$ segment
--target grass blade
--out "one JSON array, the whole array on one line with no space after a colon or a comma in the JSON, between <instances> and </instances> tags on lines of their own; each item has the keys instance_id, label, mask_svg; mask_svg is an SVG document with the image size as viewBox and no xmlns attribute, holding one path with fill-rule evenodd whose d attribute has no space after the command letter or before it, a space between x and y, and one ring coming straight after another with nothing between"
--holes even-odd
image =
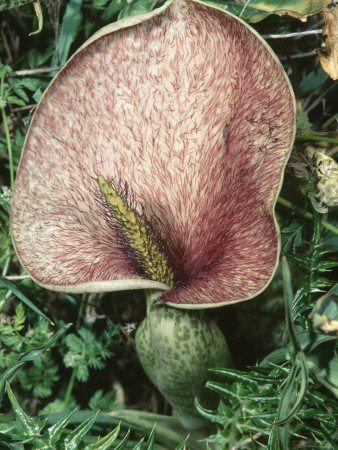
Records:
<instances>
[{"instance_id":1,"label":"grass blade","mask_svg":"<svg viewBox=\"0 0 338 450\"><path fill-rule=\"evenodd\" d=\"M78 25L81 15L80 11L82 3L82 0L71 0L68 4L64 15L61 29L60 33L59 44L59 49L60 53L59 56L60 64L64 65L68 58L70 47L74 39Z\"/></svg>"},{"instance_id":2,"label":"grass blade","mask_svg":"<svg viewBox=\"0 0 338 450\"><path fill-rule=\"evenodd\" d=\"M15 295L24 303L35 312L40 316L46 320L52 325L55 325L52 321L29 300L14 284L5 279L1 277L0 278L0 284L4 285L6 288L12 291L14 295Z\"/></svg>"}]
</instances>

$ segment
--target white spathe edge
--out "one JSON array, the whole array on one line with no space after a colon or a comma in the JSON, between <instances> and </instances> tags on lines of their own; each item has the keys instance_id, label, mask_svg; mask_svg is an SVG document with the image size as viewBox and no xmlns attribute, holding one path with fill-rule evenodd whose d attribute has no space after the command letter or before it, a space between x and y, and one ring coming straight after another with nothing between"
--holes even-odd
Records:
<instances>
[{"instance_id":1,"label":"white spathe edge","mask_svg":"<svg viewBox=\"0 0 338 450\"><path fill-rule=\"evenodd\" d=\"M70 58L65 65L66 66L71 59L79 52L93 42L102 37L106 35L122 29L131 27L147 21L160 14L168 8L173 2L178 0L168 0L164 5L147 13L142 14L133 16L126 17L105 26L92 35Z\"/></svg>"},{"instance_id":2,"label":"white spathe edge","mask_svg":"<svg viewBox=\"0 0 338 450\"><path fill-rule=\"evenodd\" d=\"M130 279L91 281L88 282L70 285L51 285L43 283L35 279L30 275L33 281L42 287L53 291L76 294L91 293L113 292L120 291L136 290L140 289L145 290L149 289L164 292L169 291L170 287L160 282L144 279Z\"/></svg>"}]
</instances>

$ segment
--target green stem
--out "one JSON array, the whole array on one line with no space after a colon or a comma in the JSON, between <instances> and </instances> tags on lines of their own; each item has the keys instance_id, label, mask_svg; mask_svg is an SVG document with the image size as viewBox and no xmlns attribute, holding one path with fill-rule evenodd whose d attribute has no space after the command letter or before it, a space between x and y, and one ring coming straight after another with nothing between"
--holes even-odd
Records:
<instances>
[{"instance_id":1,"label":"green stem","mask_svg":"<svg viewBox=\"0 0 338 450\"><path fill-rule=\"evenodd\" d=\"M81 298L80 307L79 307L77 319L75 327L76 329L77 330L80 326L82 314L83 311L86 298L86 294L83 294Z\"/></svg>"},{"instance_id":2,"label":"green stem","mask_svg":"<svg viewBox=\"0 0 338 450\"><path fill-rule=\"evenodd\" d=\"M304 140L319 141L323 141L331 143L338 144L338 139L328 137L324 136L320 136L311 134L297 134L296 137L297 140Z\"/></svg>"},{"instance_id":3,"label":"green stem","mask_svg":"<svg viewBox=\"0 0 338 450\"><path fill-rule=\"evenodd\" d=\"M11 258L10 252L8 247L6 250L6 259L3 267L2 274L3 277L7 275L8 270Z\"/></svg>"},{"instance_id":4,"label":"green stem","mask_svg":"<svg viewBox=\"0 0 338 450\"><path fill-rule=\"evenodd\" d=\"M286 207L302 215L306 218L310 220L314 220L313 214L306 210L295 205L289 201L281 197L278 197L277 202ZM338 228L328 222L323 220L322 222L321 220L321 225L327 229L338 235Z\"/></svg>"},{"instance_id":5,"label":"green stem","mask_svg":"<svg viewBox=\"0 0 338 450\"><path fill-rule=\"evenodd\" d=\"M311 258L311 264L310 277L309 282L311 288L315 283L315 281L318 275L318 270L317 268L319 263L320 257L321 236L322 224L320 215L313 206L313 214L314 218L313 225L313 234L312 238L310 242L313 248ZM309 297L308 302L313 298L313 289L310 289Z\"/></svg>"},{"instance_id":6,"label":"green stem","mask_svg":"<svg viewBox=\"0 0 338 450\"><path fill-rule=\"evenodd\" d=\"M338 113L336 113L323 124L322 128L325 129L332 123L337 119L338 119Z\"/></svg>"},{"instance_id":7,"label":"green stem","mask_svg":"<svg viewBox=\"0 0 338 450\"><path fill-rule=\"evenodd\" d=\"M74 368L72 372L71 377L69 381L64 401L64 410L66 411L69 405L70 400L75 381L77 372L77 368ZM77 319L75 327L77 331L80 326L82 314L85 302L86 294L83 294L81 298L80 307L79 307Z\"/></svg>"},{"instance_id":8,"label":"green stem","mask_svg":"<svg viewBox=\"0 0 338 450\"><path fill-rule=\"evenodd\" d=\"M71 377L69 381L65 397L64 402L64 410L66 411L68 408L72 392L75 381L76 376L77 372L77 369L73 369Z\"/></svg>"},{"instance_id":9,"label":"green stem","mask_svg":"<svg viewBox=\"0 0 338 450\"><path fill-rule=\"evenodd\" d=\"M318 247L320 246L321 232L321 228L322 224L320 216L318 212L313 207L313 219L314 225L313 223L314 228L313 229L313 235L311 241L311 245L314 247Z\"/></svg>"},{"instance_id":10,"label":"green stem","mask_svg":"<svg viewBox=\"0 0 338 450\"><path fill-rule=\"evenodd\" d=\"M11 189L13 189L14 181L14 172L13 161L12 148L11 143L10 136L5 108L1 108L1 109L5 132L8 151L9 162L10 170L10 183ZM0 93L0 99L4 99L4 81L5 75L3 74L1 78Z\"/></svg>"}]
</instances>

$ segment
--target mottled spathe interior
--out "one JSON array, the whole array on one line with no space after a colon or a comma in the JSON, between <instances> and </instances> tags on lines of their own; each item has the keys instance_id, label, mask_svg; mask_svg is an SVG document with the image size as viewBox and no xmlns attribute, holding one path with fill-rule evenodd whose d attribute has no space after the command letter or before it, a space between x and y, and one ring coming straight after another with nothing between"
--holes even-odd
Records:
<instances>
[{"instance_id":1,"label":"mottled spathe interior","mask_svg":"<svg viewBox=\"0 0 338 450\"><path fill-rule=\"evenodd\" d=\"M289 85L279 64L259 38L242 23L221 11L195 3L183 0L174 2L145 22L103 35L79 51L58 75L39 104L26 141L13 196L11 223L14 244L22 264L36 281L52 289L79 292L87 283L105 281L144 278L143 274L137 272L117 243L116 237L100 212L94 194L97 190L95 177L102 175L107 179L117 178L128 184L168 249L168 259L174 262L175 276L182 286L164 294L163 299L176 304L201 306L212 303L216 305L250 298L265 288L275 269L279 247L273 209L294 133L294 107Z\"/></svg>"}]
</instances>

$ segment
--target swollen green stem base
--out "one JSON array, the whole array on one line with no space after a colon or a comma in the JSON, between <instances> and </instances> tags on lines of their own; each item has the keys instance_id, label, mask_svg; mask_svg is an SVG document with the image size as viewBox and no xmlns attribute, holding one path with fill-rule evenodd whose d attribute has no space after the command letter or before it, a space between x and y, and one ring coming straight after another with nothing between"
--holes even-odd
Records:
<instances>
[{"instance_id":1,"label":"swollen green stem base","mask_svg":"<svg viewBox=\"0 0 338 450\"><path fill-rule=\"evenodd\" d=\"M218 367L229 367L231 359L225 339L221 331L214 321L208 318L203 311L177 309L169 306L154 302L162 293L155 291L147 293L147 316L138 329L136 335L136 346L139 357L145 371L155 385L172 406L176 412L180 421L185 428L193 430L206 425L205 420L199 415L194 406L194 398L197 397L209 407L216 406L209 403L213 395L203 386L211 376L207 369Z\"/></svg>"}]
</instances>

